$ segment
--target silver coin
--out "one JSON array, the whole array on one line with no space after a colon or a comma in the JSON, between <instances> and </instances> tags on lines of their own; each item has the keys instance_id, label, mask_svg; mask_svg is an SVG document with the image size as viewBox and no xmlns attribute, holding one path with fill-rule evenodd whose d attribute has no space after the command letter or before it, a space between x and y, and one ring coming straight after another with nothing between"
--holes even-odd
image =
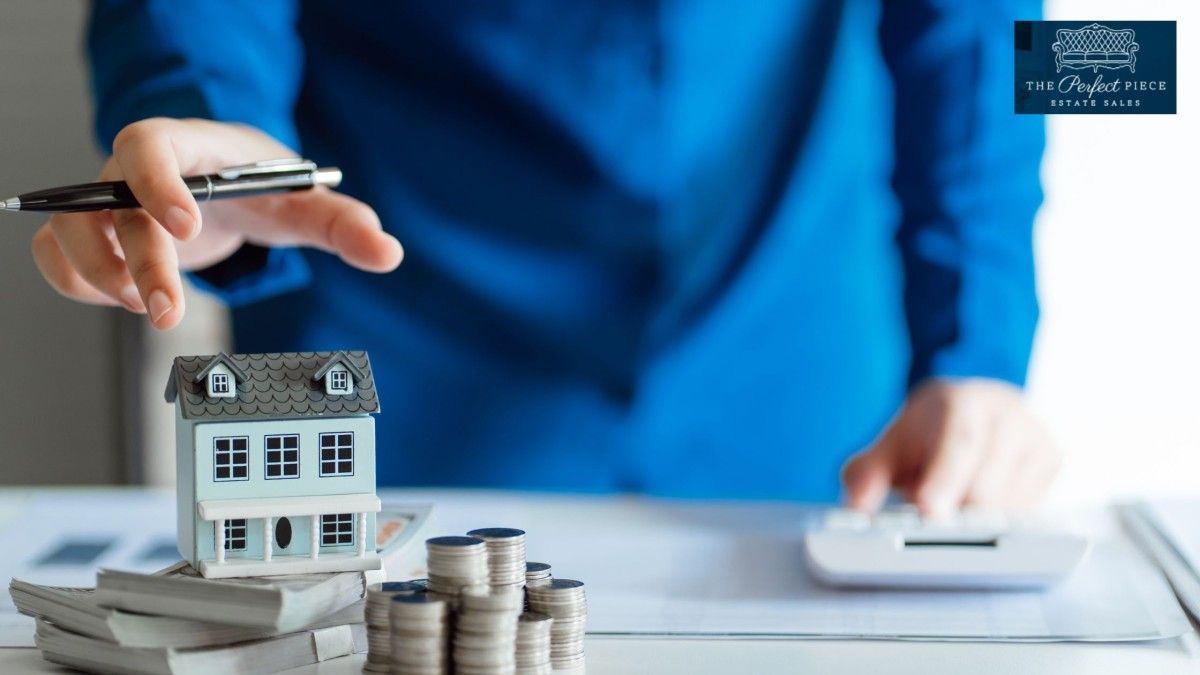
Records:
<instances>
[{"instance_id":1,"label":"silver coin","mask_svg":"<svg viewBox=\"0 0 1200 675\"><path fill-rule=\"evenodd\" d=\"M515 666L510 664L502 666L465 666L459 669L456 664L455 675L515 675Z\"/></svg>"},{"instance_id":2,"label":"silver coin","mask_svg":"<svg viewBox=\"0 0 1200 675\"><path fill-rule=\"evenodd\" d=\"M473 610L482 611L511 612L519 615L523 608L524 600L523 594L513 590L496 590L483 586L472 586L463 588L460 592L460 604L464 612Z\"/></svg>"},{"instance_id":3,"label":"silver coin","mask_svg":"<svg viewBox=\"0 0 1200 675\"><path fill-rule=\"evenodd\" d=\"M550 564L535 562L526 562L525 575L527 580L542 579L547 579L551 577L552 571Z\"/></svg>"},{"instance_id":4,"label":"silver coin","mask_svg":"<svg viewBox=\"0 0 1200 675\"><path fill-rule=\"evenodd\" d=\"M399 595L392 598L389 611L390 616L398 616L402 618L406 616L440 616L446 614L447 608L445 601L428 593L409 595Z\"/></svg>"},{"instance_id":5,"label":"silver coin","mask_svg":"<svg viewBox=\"0 0 1200 675\"><path fill-rule=\"evenodd\" d=\"M520 529L503 527L490 527L486 528L481 528L469 531L467 535L473 537L484 539L502 539L525 538L526 532Z\"/></svg>"},{"instance_id":6,"label":"silver coin","mask_svg":"<svg viewBox=\"0 0 1200 675\"><path fill-rule=\"evenodd\" d=\"M578 581L574 579L555 579L551 581L550 586L546 586L547 592L562 591L573 589L582 589L583 585L583 581Z\"/></svg>"},{"instance_id":7,"label":"silver coin","mask_svg":"<svg viewBox=\"0 0 1200 675\"><path fill-rule=\"evenodd\" d=\"M451 535L431 538L426 540L427 547L436 548L449 548L453 549L470 548L481 548L483 544L480 539L474 537L466 536Z\"/></svg>"},{"instance_id":8,"label":"silver coin","mask_svg":"<svg viewBox=\"0 0 1200 675\"><path fill-rule=\"evenodd\" d=\"M368 595L380 593L391 595L402 594L411 594L420 592L425 589L425 584L424 580L419 580L415 581L408 581L386 582L371 584L367 589Z\"/></svg>"},{"instance_id":9,"label":"silver coin","mask_svg":"<svg viewBox=\"0 0 1200 675\"><path fill-rule=\"evenodd\" d=\"M392 644L392 635L389 623L390 604L394 597L400 595L411 595L425 592L424 580L417 581L387 582L372 584L366 588L366 606L364 612L364 618L367 624L367 636L368 650L366 658L368 666L376 664L375 670L386 672L390 667ZM422 630L428 630L426 621L422 623Z\"/></svg>"},{"instance_id":10,"label":"silver coin","mask_svg":"<svg viewBox=\"0 0 1200 675\"><path fill-rule=\"evenodd\" d=\"M391 673L394 675L447 675L451 673L449 660L440 662L422 663L395 663L391 664Z\"/></svg>"},{"instance_id":11,"label":"silver coin","mask_svg":"<svg viewBox=\"0 0 1200 675\"><path fill-rule=\"evenodd\" d=\"M519 618L523 625L536 627L539 626L548 626L552 624L552 618L547 615L540 613L531 611L527 611L520 614Z\"/></svg>"},{"instance_id":12,"label":"silver coin","mask_svg":"<svg viewBox=\"0 0 1200 675\"><path fill-rule=\"evenodd\" d=\"M573 673L583 673L585 668L585 662L584 658L581 654L580 656L552 661L552 668L554 673L561 673L565 671Z\"/></svg>"},{"instance_id":13,"label":"silver coin","mask_svg":"<svg viewBox=\"0 0 1200 675\"><path fill-rule=\"evenodd\" d=\"M461 621L456 627L456 635L468 636L473 635L502 637L505 639L515 641L516 637L516 629L515 624L505 624L497 622L473 620L471 621Z\"/></svg>"},{"instance_id":14,"label":"silver coin","mask_svg":"<svg viewBox=\"0 0 1200 675\"><path fill-rule=\"evenodd\" d=\"M453 652L455 666L493 667L505 666L510 668L515 666L515 650L511 642L506 644L496 644L485 647L473 647L456 645Z\"/></svg>"}]
</instances>

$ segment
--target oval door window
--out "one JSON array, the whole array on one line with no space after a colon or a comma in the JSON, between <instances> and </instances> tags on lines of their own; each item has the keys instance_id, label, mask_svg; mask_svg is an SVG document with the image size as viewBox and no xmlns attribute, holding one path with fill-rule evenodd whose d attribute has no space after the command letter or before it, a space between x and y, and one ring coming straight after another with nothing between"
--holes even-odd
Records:
<instances>
[{"instance_id":1,"label":"oval door window","mask_svg":"<svg viewBox=\"0 0 1200 675\"><path fill-rule=\"evenodd\" d=\"M292 529L290 521L287 517L283 517L278 520L275 529L275 539L278 547L282 549L287 548L290 544L292 536Z\"/></svg>"}]
</instances>

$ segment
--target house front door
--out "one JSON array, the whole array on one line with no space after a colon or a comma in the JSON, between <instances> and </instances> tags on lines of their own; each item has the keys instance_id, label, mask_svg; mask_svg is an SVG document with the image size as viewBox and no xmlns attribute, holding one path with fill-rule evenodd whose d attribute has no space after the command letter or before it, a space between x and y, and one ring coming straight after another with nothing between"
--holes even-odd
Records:
<instances>
[{"instance_id":1,"label":"house front door","mask_svg":"<svg viewBox=\"0 0 1200 675\"><path fill-rule=\"evenodd\" d=\"M273 553L279 555L285 555L293 553L293 546L295 542L295 525L292 518L286 517L280 517L275 520L273 542L274 542Z\"/></svg>"},{"instance_id":2,"label":"house front door","mask_svg":"<svg viewBox=\"0 0 1200 675\"><path fill-rule=\"evenodd\" d=\"M292 516L274 518L273 535L273 555L292 556L308 555L309 551L311 519L306 516Z\"/></svg>"}]
</instances>

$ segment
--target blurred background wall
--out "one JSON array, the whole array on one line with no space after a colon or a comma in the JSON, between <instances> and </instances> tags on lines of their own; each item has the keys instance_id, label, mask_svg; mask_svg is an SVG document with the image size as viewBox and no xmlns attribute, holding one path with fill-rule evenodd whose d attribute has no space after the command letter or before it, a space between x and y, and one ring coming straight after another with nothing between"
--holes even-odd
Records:
<instances>
[{"instance_id":1,"label":"blurred background wall","mask_svg":"<svg viewBox=\"0 0 1200 675\"><path fill-rule=\"evenodd\" d=\"M1091 502L1153 492L1200 494L1200 310L1195 299L1200 283L1200 229L1195 196L1200 193L1200 127L1197 80L1189 75L1200 70L1200 4L1186 0L1050 0L1045 13L1049 19L1173 19L1178 21L1178 116L1047 116L1049 142L1043 173L1048 198L1039 216L1037 241L1043 314L1030 377L1029 398L1057 435L1068 457L1051 499L1058 503ZM192 293L184 325L169 334L155 334L143 322L115 310L82 307L58 298L40 279L28 255L29 239L40 218L5 215L0 226L0 345L7 379L20 385L0 388L0 484L143 482L173 485L173 418L160 396L173 354L209 353L227 346L226 316L213 302ZM90 115L80 38L85 5L74 0L5 0L0 36L0 193L91 179L100 165L89 133Z\"/></svg>"},{"instance_id":2,"label":"blurred background wall","mask_svg":"<svg viewBox=\"0 0 1200 675\"><path fill-rule=\"evenodd\" d=\"M1060 502L1086 502L1151 493L1200 495L1200 226L1197 204L1200 187L1200 64L1200 4L1192 0L1058 0L1047 3L1046 19L1177 20L1178 115L1049 115L1048 148L1042 172L1047 196L1037 224L1037 251L1043 312L1029 380L1030 402L1051 424L1066 454L1066 464L1052 498Z\"/></svg>"},{"instance_id":3,"label":"blurred background wall","mask_svg":"<svg viewBox=\"0 0 1200 675\"><path fill-rule=\"evenodd\" d=\"M6 385L0 387L0 483L94 483L147 482L173 484L174 463L171 409L160 398L173 353L206 353L226 345L225 314L211 301L194 293L188 297L189 314L182 328L164 336L146 328L142 320L116 310L78 305L59 297L43 282L28 252L32 234L45 218L29 214L4 214L0 224L0 353ZM91 115L81 37L88 4L74 0L4 0L0 26L0 197L40 187L93 180L102 164L91 135Z\"/></svg>"},{"instance_id":4,"label":"blurred background wall","mask_svg":"<svg viewBox=\"0 0 1200 675\"><path fill-rule=\"evenodd\" d=\"M30 236L43 219L35 216L4 214L0 226L0 339L6 385L0 387L0 477L3 483L48 482L104 483L123 480L131 470L121 452L127 422L121 400L126 387L121 346L122 329L117 314L100 309L78 307L59 299L44 283L30 261ZM89 111L84 95L85 82L77 44L85 6L76 2L40 2L34 1L5 2L0 30L0 192L17 192L51 184L92 179L100 166L89 138Z\"/></svg>"}]
</instances>

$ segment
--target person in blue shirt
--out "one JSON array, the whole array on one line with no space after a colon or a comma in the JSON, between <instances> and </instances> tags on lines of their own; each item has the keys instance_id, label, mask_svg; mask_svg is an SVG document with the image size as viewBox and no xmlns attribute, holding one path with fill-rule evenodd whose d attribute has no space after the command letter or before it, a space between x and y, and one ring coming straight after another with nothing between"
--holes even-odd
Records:
<instances>
[{"instance_id":1,"label":"person in blue shirt","mask_svg":"<svg viewBox=\"0 0 1200 675\"><path fill-rule=\"evenodd\" d=\"M173 328L185 312L180 271L231 306L238 351L369 349L387 408L378 421L380 483L636 492L673 496L834 500L843 489L852 506L875 509L893 488L929 512L973 504L1005 508L1029 505L1045 490L1058 464L1053 444L1020 399L1037 316L1031 240L1044 131L1040 118L1012 113L1012 20L1037 18L1036 2L936 0L588 1L395 2L95 0L87 38L99 141L111 155L100 178L127 180L145 209L56 216L34 236L34 258L50 285L69 298L145 313L157 329ZM197 205L177 176L300 153L346 173L341 193L324 190Z\"/></svg>"}]
</instances>

